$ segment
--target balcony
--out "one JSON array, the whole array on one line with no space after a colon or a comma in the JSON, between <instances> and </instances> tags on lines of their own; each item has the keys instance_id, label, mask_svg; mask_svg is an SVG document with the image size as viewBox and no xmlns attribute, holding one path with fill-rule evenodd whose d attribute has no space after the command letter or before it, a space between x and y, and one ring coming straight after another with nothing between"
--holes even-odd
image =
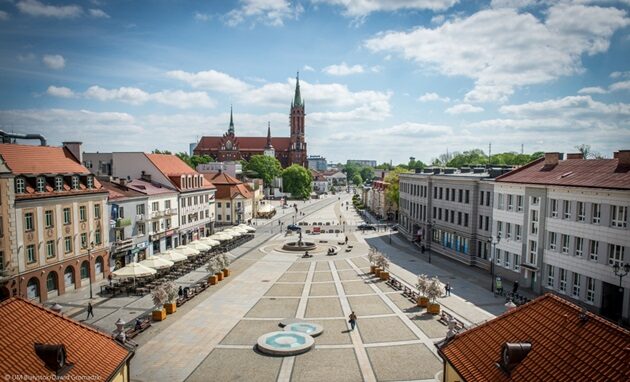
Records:
<instances>
[{"instance_id":1,"label":"balcony","mask_svg":"<svg viewBox=\"0 0 630 382\"><path fill-rule=\"evenodd\" d=\"M131 219L127 218L122 218L124 219L118 219L116 222L116 228L123 228L131 225L132 224Z\"/></svg>"},{"instance_id":2,"label":"balcony","mask_svg":"<svg viewBox=\"0 0 630 382\"><path fill-rule=\"evenodd\" d=\"M112 251L115 252L119 252L124 251L130 249L133 245L133 238L121 238L113 243L112 246Z\"/></svg>"},{"instance_id":3,"label":"balcony","mask_svg":"<svg viewBox=\"0 0 630 382\"><path fill-rule=\"evenodd\" d=\"M137 214L136 217L136 221L145 221L146 217L145 219L145 214Z\"/></svg>"}]
</instances>

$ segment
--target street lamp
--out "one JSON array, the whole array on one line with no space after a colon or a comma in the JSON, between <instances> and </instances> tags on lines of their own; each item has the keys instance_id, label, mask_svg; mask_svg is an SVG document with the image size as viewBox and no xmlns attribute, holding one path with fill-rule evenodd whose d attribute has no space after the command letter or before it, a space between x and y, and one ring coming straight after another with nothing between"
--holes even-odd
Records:
<instances>
[{"instance_id":1,"label":"street lamp","mask_svg":"<svg viewBox=\"0 0 630 382\"><path fill-rule=\"evenodd\" d=\"M389 244L392 244L392 228L393 227L389 226Z\"/></svg>"},{"instance_id":2,"label":"street lamp","mask_svg":"<svg viewBox=\"0 0 630 382\"><path fill-rule=\"evenodd\" d=\"M93 291L92 287L93 269L91 262L92 256L91 257L91 252L94 247L94 242L90 242L89 246L88 247L88 262L90 267L89 271L89 281L90 295L90 299L93 299Z\"/></svg>"},{"instance_id":3,"label":"street lamp","mask_svg":"<svg viewBox=\"0 0 630 382\"><path fill-rule=\"evenodd\" d=\"M435 221L433 221L433 224L430 220L427 224L428 226L428 230L430 234L427 240L426 240L428 245L429 263L431 263L431 246L434 234L433 229L434 231L434 227L433 226Z\"/></svg>"},{"instance_id":4,"label":"street lamp","mask_svg":"<svg viewBox=\"0 0 630 382\"><path fill-rule=\"evenodd\" d=\"M622 281L623 277L624 277L630 273L630 263L627 263L623 265L616 263L613 266L613 270L615 275L619 277L619 293L623 293ZM622 320L623 315L620 315L619 320L619 325L621 326L623 319Z\"/></svg>"},{"instance_id":5,"label":"street lamp","mask_svg":"<svg viewBox=\"0 0 630 382\"><path fill-rule=\"evenodd\" d=\"M496 249L496 245L500 242L502 236L498 235L496 239L492 238L488 239L488 241L491 245L490 263L491 277L491 292L495 293L494 292L495 280L495 269L494 264L495 262L494 257Z\"/></svg>"}]
</instances>

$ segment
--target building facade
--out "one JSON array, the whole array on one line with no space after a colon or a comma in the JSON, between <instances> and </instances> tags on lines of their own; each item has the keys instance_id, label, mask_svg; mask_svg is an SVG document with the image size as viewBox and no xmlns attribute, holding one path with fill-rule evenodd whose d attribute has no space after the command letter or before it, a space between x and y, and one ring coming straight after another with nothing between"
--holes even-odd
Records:
<instances>
[{"instance_id":1,"label":"building facade","mask_svg":"<svg viewBox=\"0 0 630 382\"><path fill-rule=\"evenodd\" d=\"M326 171L327 169L327 163L326 158L323 157L318 155L312 155L314 156L310 156L307 158L308 164L308 168L312 170L319 171Z\"/></svg>"},{"instance_id":2,"label":"building facade","mask_svg":"<svg viewBox=\"0 0 630 382\"><path fill-rule=\"evenodd\" d=\"M109 246L107 212L107 191L103 190L100 183L81 163L80 142L70 142L61 147L38 146L11 144L0 144L1 169L2 225L2 276L0 280L0 298L18 296L41 302L75 289L89 285L90 281L101 279L109 273Z\"/></svg>"},{"instance_id":3,"label":"building facade","mask_svg":"<svg viewBox=\"0 0 630 382\"><path fill-rule=\"evenodd\" d=\"M204 174L205 179L216 187L216 225L237 225L243 223L249 224L254 215L254 192L248 186L237 179L223 172L211 174Z\"/></svg>"},{"instance_id":4,"label":"building facade","mask_svg":"<svg viewBox=\"0 0 630 382\"><path fill-rule=\"evenodd\" d=\"M308 167L307 154L307 145L305 137L305 104L301 95L298 75L296 79L295 92L290 111L290 137L271 137L270 126L268 126L267 137L241 137L236 135L233 117L231 110L228 131L222 136L206 136L202 137L194 150L195 155L209 155L221 162L228 161L248 160L254 155L264 155L272 152L284 168L296 164Z\"/></svg>"},{"instance_id":5,"label":"building facade","mask_svg":"<svg viewBox=\"0 0 630 382\"><path fill-rule=\"evenodd\" d=\"M369 167L373 167L373 168L377 166L377 164L376 160L361 160L349 159L348 161L347 159L347 164L352 164Z\"/></svg>"}]
</instances>

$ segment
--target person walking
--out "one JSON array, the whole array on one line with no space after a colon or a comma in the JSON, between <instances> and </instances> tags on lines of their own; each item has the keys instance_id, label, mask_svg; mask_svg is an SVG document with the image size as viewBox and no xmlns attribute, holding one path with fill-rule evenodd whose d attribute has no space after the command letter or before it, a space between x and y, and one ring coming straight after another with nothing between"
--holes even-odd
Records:
<instances>
[{"instance_id":1,"label":"person walking","mask_svg":"<svg viewBox=\"0 0 630 382\"><path fill-rule=\"evenodd\" d=\"M448 296L450 296L451 292L451 288L450 283L447 282L445 285L445 297Z\"/></svg>"},{"instance_id":2,"label":"person walking","mask_svg":"<svg viewBox=\"0 0 630 382\"><path fill-rule=\"evenodd\" d=\"M93 307L91 303L92 302L88 302L87 311L87 316L86 320L88 320L91 315L93 319L94 318Z\"/></svg>"},{"instance_id":3,"label":"person walking","mask_svg":"<svg viewBox=\"0 0 630 382\"><path fill-rule=\"evenodd\" d=\"M519 286L519 284L518 280L514 282L512 290L512 294L516 294L518 290Z\"/></svg>"},{"instance_id":4,"label":"person walking","mask_svg":"<svg viewBox=\"0 0 630 382\"><path fill-rule=\"evenodd\" d=\"M183 287L181 286L179 286L178 293L178 295L180 299L183 298L184 290L183 292Z\"/></svg>"},{"instance_id":5,"label":"person walking","mask_svg":"<svg viewBox=\"0 0 630 382\"><path fill-rule=\"evenodd\" d=\"M349 316L349 322L351 326L351 330L354 331L356 323L357 317L354 311L353 310Z\"/></svg>"},{"instance_id":6,"label":"person walking","mask_svg":"<svg viewBox=\"0 0 630 382\"><path fill-rule=\"evenodd\" d=\"M111 287L112 285L113 277L111 273L108 276L109 286Z\"/></svg>"},{"instance_id":7,"label":"person walking","mask_svg":"<svg viewBox=\"0 0 630 382\"><path fill-rule=\"evenodd\" d=\"M346 246L348 242L348 238L346 235L345 240L345 241Z\"/></svg>"}]
</instances>

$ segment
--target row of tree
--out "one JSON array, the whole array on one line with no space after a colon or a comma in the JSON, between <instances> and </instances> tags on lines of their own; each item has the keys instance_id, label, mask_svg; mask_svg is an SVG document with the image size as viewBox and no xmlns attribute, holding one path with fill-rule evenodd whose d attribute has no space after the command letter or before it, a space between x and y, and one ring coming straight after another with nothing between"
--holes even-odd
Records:
<instances>
[{"instance_id":1,"label":"row of tree","mask_svg":"<svg viewBox=\"0 0 630 382\"><path fill-rule=\"evenodd\" d=\"M178 152L180 153L173 154L189 165L192 169L196 169L199 164L204 164L209 163L214 161L214 158L208 155L194 155L190 156L188 153L182 152ZM165 150L154 149L151 153L158 154L162 154L173 155L171 151Z\"/></svg>"},{"instance_id":2,"label":"row of tree","mask_svg":"<svg viewBox=\"0 0 630 382\"><path fill-rule=\"evenodd\" d=\"M284 192L289 192L294 197L302 199L309 198L312 191L312 184L313 178L311 172L302 166L295 164L283 170L279 161L274 157L259 155L253 155L248 162L243 161L243 168L247 175L262 179L265 187L270 188L274 179L281 176L283 180L283 186Z\"/></svg>"}]
</instances>

